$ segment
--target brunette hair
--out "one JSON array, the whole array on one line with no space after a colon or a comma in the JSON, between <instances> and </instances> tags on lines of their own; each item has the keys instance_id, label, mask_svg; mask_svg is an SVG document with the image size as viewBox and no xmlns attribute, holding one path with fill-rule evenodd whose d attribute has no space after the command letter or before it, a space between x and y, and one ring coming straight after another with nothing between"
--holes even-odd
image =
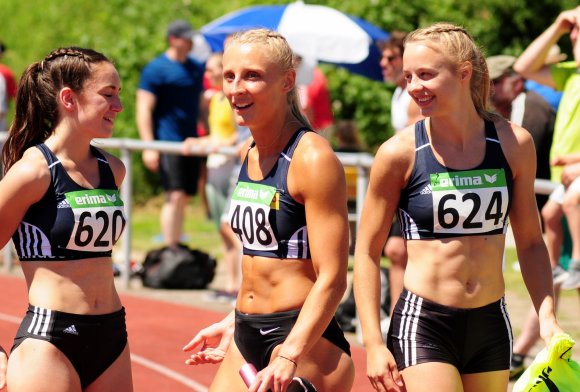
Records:
<instances>
[{"instance_id":1,"label":"brunette hair","mask_svg":"<svg viewBox=\"0 0 580 392\"><path fill-rule=\"evenodd\" d=\"M77 93L82 91L85 83L92 75L92 65L103 62L111 62L107 57L100 53L91 49L75 47L67 47L54 50L42 60L29 65L20 78L16 100L14 120L10 128L9 133L2 152L2 160L5 172L21 157L26 149L43 142L51 135L59 121L58 93L64 87L68 87Z\"/></svg>"},{"instance_id":2,"label":"brunette hair","mask_svg":"<svg viewBox=\"0 0 580 392\"><path fill-rule=\"evenodd\" d=\"M381 52L388 48L391 49L395 49L395 48L399 50L399 55L402 56L404 52L404 45L407 33L402 31L392 31L388 39L381 41L377 44L378 47Z\"/></svg>"}]
</instances>

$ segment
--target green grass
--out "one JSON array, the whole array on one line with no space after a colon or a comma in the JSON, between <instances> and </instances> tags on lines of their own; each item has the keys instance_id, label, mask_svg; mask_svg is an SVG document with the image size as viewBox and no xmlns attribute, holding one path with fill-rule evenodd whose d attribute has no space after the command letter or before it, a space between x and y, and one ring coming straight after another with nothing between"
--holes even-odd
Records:
<instances>
[{"instance_id":1,"label":"green grass","mask_svg":"<svg viewBox=\"0 0 580 392\"><path fill-rule=\"evenodd\" d=\"M192 199L186 213L184 232L185 238L184 242L192 248L202 250L218 258L221 256L221 240L214 223L207 218L199 196ZM140 254L162 245L160 241L161 234L159 219L161 206L163 201L162 197L158 197L151 200L144 205L133 205L131 225L132 223L132 242L131 247L134 253Z\"/></svg>"}]
</instances>

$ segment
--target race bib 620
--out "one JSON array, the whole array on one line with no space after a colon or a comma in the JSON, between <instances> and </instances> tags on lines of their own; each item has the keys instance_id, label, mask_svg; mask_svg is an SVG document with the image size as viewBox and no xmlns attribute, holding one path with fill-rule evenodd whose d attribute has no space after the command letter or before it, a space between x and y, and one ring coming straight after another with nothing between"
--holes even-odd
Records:
<instances>
[{"instance_id":1,"label":"race bib 620","mask_svg":"<svg viewBox=\"0 0 580 392\"><path fill-rule=\"evenodd\" d=\"M122 234L126 221L123 209L123 203L117 190L110 190L97 189L93 190L86 190L66 193L65 196L73 212L75 223L67 248L68 249L93 252L103 252L111 250L113 246Z\"/></svg>"}]
</instances>

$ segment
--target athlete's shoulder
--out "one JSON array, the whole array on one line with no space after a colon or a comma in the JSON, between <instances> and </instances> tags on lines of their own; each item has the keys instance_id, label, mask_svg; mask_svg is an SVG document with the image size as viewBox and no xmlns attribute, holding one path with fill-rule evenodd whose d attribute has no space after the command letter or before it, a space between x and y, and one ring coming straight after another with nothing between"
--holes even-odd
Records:
<instances>
[{"instance_id":1,"label":"athlete's shoulder","mask_svg":"<svg viewBox=\"0 0 580 392\"><path fill-rule=\"evenodd\" d=\"M531 144L533 147L533 139L531 133L524 128L512 122L498 116L496 117L493 122L499 139L505 152L516 152L511 150L517 150L521 148L529 148Z\"/></svg>"},{"instance_id":2,"label":"athlete's shoulder","mask_svg":"<svg viewBox=\"0 0 580 392\"><path fill-rule=\"evenodd\" d=\"M406 162L410 162L414 160L415 146L415 124L406 127L398 132L381 144L375 156L375 160L380 160Z\"/></svg>"},{"instance_id":3,"label":"athlete's shoulder","mask_svg":"<svg viewBox=\"0 0 580 392\"><path fill-rule=\"evenodd\" d=\"M108 163L115 178L115 183L119 188L122 183L126 173L126 168L122 160L110 153L101 149L97 148L97 150L101 153Z\"/></svg>"},{"instance_id":4,"label":"athlete's shoulder","mask_svg":"<svg viewBox=\"0 0 580 392\"><path fill-rule=\"evenodd\" d=\"M313 131L311 132L305 132L299 141L294 154L294 157L303 162L309 164L325 164L328 160L335 161L338 159L329 141L321 135Z\"/></svg>"},{"instance_id":5,"label":"athlete's shoulder","mask_svg":"<svg viewBox=\"0 0 580 392\"><path fill-rule=\"evenodd\" d=\"M2 180L3 185L18 190L29 199L36 200L40 198L47 190L51 181L51 175L46 158L36 147L30 147L24 153L21 159L12 165Z\"/></svg>"}]
</instances>

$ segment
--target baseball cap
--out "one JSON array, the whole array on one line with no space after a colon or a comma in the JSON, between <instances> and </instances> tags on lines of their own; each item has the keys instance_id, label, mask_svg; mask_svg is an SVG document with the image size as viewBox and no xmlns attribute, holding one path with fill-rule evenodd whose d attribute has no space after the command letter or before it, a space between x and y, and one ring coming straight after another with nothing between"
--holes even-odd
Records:
<instances>
[{"instance_id":1,"label":"baseball cap","mask_svg":"<svg viewBox=\"0 0 580 392\"><path fill-rule=\"evenodd\" d=\"M195 33L190 23L184 20L175 20L169 24L167 31L167 36L175 36L173 37L192 39Z\"/></svg>"},{"instance_id":2,"label":"baseball cap","mask_svg":"<svg viewBox=\"0 0 580 392\"><path fill-rule=\"evenodd\" d=\"M486 59L487 63L490 79L493 80L497 79L506 73L511 72L512 67L516 60L515 56L505 55L497 55L495 56L491 56Z\"/></svg>"}]
</instances>

